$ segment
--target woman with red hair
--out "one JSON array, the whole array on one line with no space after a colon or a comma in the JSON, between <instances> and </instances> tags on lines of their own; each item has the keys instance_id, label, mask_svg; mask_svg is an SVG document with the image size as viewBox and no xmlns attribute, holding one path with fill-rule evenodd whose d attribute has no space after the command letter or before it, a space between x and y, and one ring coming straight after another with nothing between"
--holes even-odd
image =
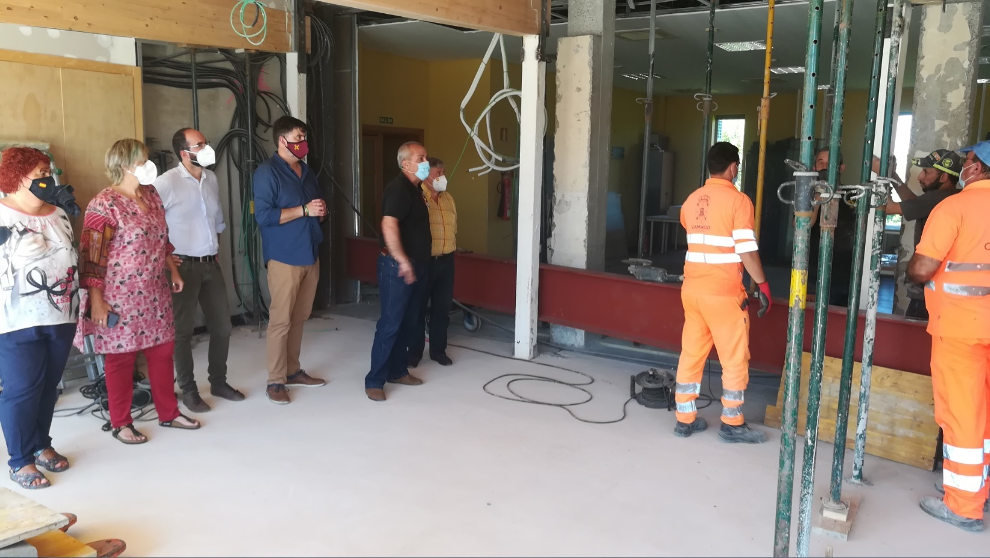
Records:
<instances>
[{"instance_id":1,"label":"woman with red hair","mask_svg":"<svg viewBox=\"0 0 990 558\"><path fill-rule=\"evenodd\" d=\"M6 196L0 200L0 364L0 423L8 449L11 480L27 490L49 487L51 483L37 467L59 473L69 467L68 459L53 449L50 433L58 386L70 351L78 314L77 252L73 246L72 225L64 210L45 202L33 193L56 186L50 175L50 158L36 148L12 147L0 152L0 189Z\"/></svg>"}]
</instances>

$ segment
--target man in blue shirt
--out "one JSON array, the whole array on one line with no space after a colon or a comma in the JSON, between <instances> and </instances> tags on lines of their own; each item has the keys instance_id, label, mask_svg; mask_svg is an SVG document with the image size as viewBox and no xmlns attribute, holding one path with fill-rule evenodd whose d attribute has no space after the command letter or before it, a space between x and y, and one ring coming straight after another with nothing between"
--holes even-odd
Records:
<instances>
[{"instance_id":1,"label":"man in blue shirt","mask_svg":"<svg viewBox=\"0 0 990 558\"><path fill-rule=\"evenodd\" d=\"M273 138L278 152L269 160L259 165L254 174L254 197L255 217L261 233L269 290L271 294L270 317L267 333L268 399L277 405L290 403L286 386L324 386L326 381L308 376L299 363L304 322L310 317L319 277L318 247L323 238L320 222L326 215L326 202L319 197L317 177L302 159L308 154L307 128L304 122L289 116L282 116L273 125Z\"/></svg>"},{"instance_id":2,"label":"man in blue shirt","mask_svg":"<svg viewBox=\"0 0 990 558\"><path fill-rule=\"evenodd\" d=\"M381 313L377 325L371 353L371 368L365 379L365 391L368 398L374 401L385 401L384 382L413 386L422 384L422 380L408 373L408 347L417 330L422 335L422 328L416 325L427 281L432 239L428 211L420 188L421 182L429 176L430 167L425 147L417 142L405 142L397 151L397 161L401 173L387 184L383 194L382 243L377 268Z\"/></svg>"}]
</instances>

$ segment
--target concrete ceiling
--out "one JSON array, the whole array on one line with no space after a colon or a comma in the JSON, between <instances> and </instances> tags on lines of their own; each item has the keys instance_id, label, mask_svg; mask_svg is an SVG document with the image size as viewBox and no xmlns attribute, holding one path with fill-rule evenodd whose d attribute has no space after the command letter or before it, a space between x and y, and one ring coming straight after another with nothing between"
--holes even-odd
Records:
<instances>
[{"instance_id":1,"label":"concrete ceiling","mask_svg":"<svg viewBox=\"0 0 990 558\"><path fill-rule=\"evenodd\" d=\"M681 8L658 15L655 72L663 77L653 83L657 94L687 94L704 90L709 13L699 6L695 8ZM491 38L490 33L451 28L418 21L388 19L361 26L360 41L363 46L412 58L438 60L482 58ZM644 3L640 0L636 12L623 13L624 0L617 1L615 52L615 86L645 92L645 82L622 77L625 73L645 73L649 64L647 33L638 33L643 38L632 40L620 36L623 31L649 30L649 17L641 15ZM761 93L765 51L726 52L716 48L713 59L713 92L717 94ZM807 39L808 11L806 2L778 3L775 13L773 66L803 66ZM876 3L859 0L854 8L847 83L850 90L868 88L872 53L872 40ZM717 10L715 19L716 42L765 40L767 5L740 2ZM819 61L819 84L827 83L831 59L831 37L836 3L828 0L823 9L822 43ZM913 86L915 71L919 17L911 17L904 85ZM772 75L771 91L797 91L803 83L803 74ZM521 38L506 37L507 57L514 62L520 59ZM557 23L550 28L552 40L566 34L566 23ZM990 13L990 0L985 0L984 14ZM990 74L990 69L984 64L981 75ZM551 40L551 52L556 42Z\"/></svg>"}]
</instances>

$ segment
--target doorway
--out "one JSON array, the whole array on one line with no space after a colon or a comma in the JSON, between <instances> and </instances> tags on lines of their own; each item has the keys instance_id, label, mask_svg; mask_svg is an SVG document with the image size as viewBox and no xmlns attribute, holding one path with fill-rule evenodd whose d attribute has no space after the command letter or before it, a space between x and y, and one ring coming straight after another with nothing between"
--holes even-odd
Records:
<instances>
[{"instance_id":1,"label":"doorway","mask_svg":"<svg viewBox=\"0 0 990 558\"><path fill-rule=\"evenodd\" d=\"M400 146L407 141L424 142L424 133L422 129L388 127L366 125L362 127L361 162L361 212L366 218L362 220L362 236L379 236L382 213L382 198L384 187L399 171L397 167L396 155Z\"/></svg>"}]
</instances>

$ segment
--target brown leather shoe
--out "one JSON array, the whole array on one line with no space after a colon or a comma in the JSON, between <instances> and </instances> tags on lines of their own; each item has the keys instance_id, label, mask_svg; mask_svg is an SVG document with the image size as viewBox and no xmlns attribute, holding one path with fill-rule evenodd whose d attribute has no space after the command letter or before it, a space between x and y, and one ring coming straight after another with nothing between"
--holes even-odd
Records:
<instances>
[{"instance_id":1,"label":"brown leather shoe","mask_svg":"<svg viewBox=\"0 0 990 558\"><path fill-rule=\"evenodd\" d=\"M423 384L423 380L419 378L407 373L407 374L397 379L393 380L387 380L391 383L395 383L405 385L414 386Z\"/></svg>"},{"instance_id":2,"label":"brown leather shoe","mask_svg":"<svg viewBox=\"0 0 990 558\"><path fill-rule=\"evenodd\" d=\"M365 391L368 398L373 401L385 401L386 399L384 390L381 388L366 388Z\"/></svg>"},{"instance_id":3,"label":"brown leather shoe","mask_svg":"<svg viewBox=\"0 0 990 558\"><path fill-rule=\"evenodd\" d=\"M309 387L317 387L326 385L326 381L322 379L311 377L304 370L300 370L295 373L287 377L286 385L292 386Z\"/></svg>"},{"instance_id":4,"label":"brown leather shoe","mask_svg":"<svg viewBox=\"0 0 990 558\"><path fill-rule=\"evenodd\" d=\"M285 385L281 384L269 384L266 390L266 394L269 400L277 404L284 405L290 403L290 399Z\"/></svg>"}]
</instances>

